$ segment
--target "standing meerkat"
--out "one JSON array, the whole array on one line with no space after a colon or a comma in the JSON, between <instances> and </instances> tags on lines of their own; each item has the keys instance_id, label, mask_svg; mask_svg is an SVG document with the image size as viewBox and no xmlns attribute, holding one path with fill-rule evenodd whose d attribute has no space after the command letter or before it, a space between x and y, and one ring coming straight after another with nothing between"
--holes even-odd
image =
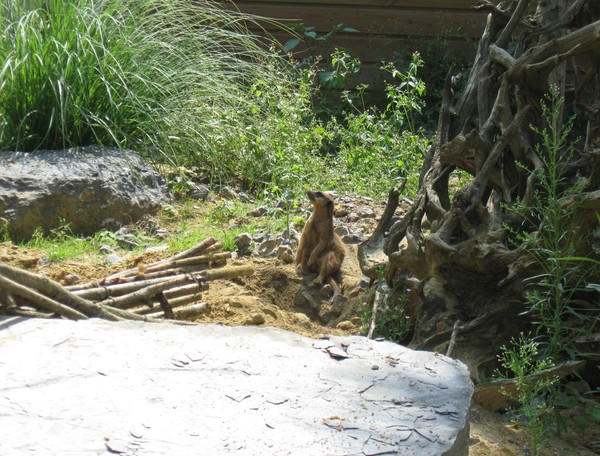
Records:
<instances>
[{"instance_id":1,"label":"standing meerkat","mask_svg":"<svg viewBox=\"0 0 600 456\"><path fill-rule=\"evenodd\" d=\"M313 206L313 212L302 232L296 257L296 264L300 264L301 270L305 273L315 272L319 274L312 284L329 283L334 292L334 297L342 293L333 276L340 271L346 252L343 242L334 230L333 225L334 196L327 192L314 192L308 191L307 195Z\"/></svg>"}]
</instances>

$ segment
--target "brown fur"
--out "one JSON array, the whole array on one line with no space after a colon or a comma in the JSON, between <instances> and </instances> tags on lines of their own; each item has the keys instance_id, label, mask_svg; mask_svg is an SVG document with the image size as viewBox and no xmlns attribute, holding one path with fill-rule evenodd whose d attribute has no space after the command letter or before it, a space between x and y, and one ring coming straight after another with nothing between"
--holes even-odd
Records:
<instances>
[{"instance_id":1,"label":"brown fur","mask_svg":"<svg viewBox=\"0 0 600 456\"><path fill-rule=\"evenodd\" d=\"M296 257L296 262L301 268L304 273L316 272L318 275L313 284L328 282L334 291L334 296L342 292L332 276L340 271L345 255L345 246L333 228L333 221L334 199L332 195L326 192L308 192L307 194L313 205L313 212L303 229Z\"/></svg>"}]
</instances>

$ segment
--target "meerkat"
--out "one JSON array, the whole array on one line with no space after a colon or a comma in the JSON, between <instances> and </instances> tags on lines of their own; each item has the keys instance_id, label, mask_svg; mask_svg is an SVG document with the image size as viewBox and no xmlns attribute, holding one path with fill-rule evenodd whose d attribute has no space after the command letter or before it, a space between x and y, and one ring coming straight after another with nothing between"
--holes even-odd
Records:
<instances>
[{"instance_id":1,"label":"meerkat","mask_svg":"<svg viewBox=\"0 0 600 456\"><path fill-rule=\"evenodd\" d=\"M313 285L321 284L326 282L330 284L334 292L334 297L342 293L333 276L340 271L346 252L343 242L334 230L333 225L334 198L332 194L327 192L314 192L308 191L307 195L313 206L313 212L302 232L296 256L296 262L304 273L316 272L319 276L313 281Z\"/></svg>"}]
</instances>

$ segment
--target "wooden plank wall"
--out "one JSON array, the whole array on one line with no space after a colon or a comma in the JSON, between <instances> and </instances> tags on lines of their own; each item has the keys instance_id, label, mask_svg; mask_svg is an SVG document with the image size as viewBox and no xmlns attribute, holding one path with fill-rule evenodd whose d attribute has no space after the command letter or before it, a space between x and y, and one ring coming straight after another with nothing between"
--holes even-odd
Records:
<instances>
[{"instance_id":1,"label":"wooden plank wall","mask_svg":"<svg viewBox=\"0 0 600 456\"><path fill-rule=\"evenodd\" d=\"M236 8L243 12L267 18L274 18L288 24L301 23L306 27L313 27L318 36L328 34L339 24L356 29L356 33L337 32L327 42L304 38L303 42L293 50L298 59L311 55L328 55L336 47L342 47L361 60L364 69L360 78L372 83L382 78L376 70L382 60L388 61L399 55L404 56L411 54L413 50L419 50L426 55L433 50L442 61L447 55L459 55L471 60L475 53L477 43L483 30L486 14L473 9L476 0L266 0L234 0L234 5L225 3L225 8ZM261 25L283 43L293 37L265 21ZM357 79L356 83L366 82Z\"/></svg>"}]
</instances>

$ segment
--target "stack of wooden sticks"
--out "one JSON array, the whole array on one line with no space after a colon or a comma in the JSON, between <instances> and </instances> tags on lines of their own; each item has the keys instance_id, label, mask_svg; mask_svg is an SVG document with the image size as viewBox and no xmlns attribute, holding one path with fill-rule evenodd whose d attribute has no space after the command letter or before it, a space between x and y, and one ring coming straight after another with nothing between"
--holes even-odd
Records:
<instances>
[{"instance_id":1,"label":"stack of wooden sticks","mask_svg":"<svg viewBox=\"0 0 600 456\"><path fill-rule=\"evenodd\" d=\"M201 302L201 293L207 289L210 281L251 275L253 271L251 266L227 267L226 263L232 254L228 252L221 252L223 245L212 238L208 238L190 249L163 260L148 264L140 263L134 268L116 273L96 282L65 287L56 282L33 273L6 265L0 265L0 306L6 313L38 317L59 316L74 319L97 317L112 320L131 319L140 320L162 318L187 320L210 311L210 304Z\"/></svg>"}]
</instances>

